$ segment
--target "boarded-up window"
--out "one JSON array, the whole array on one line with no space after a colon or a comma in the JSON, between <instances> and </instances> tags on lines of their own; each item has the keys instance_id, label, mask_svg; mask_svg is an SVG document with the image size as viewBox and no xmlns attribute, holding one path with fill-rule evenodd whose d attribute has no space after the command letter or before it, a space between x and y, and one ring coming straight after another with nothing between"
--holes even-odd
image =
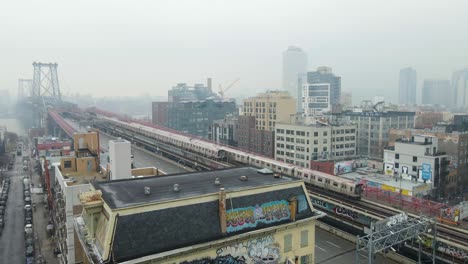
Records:
<instances>
[{"instance_id":1,"label":"boarded-up window","mask_svg":"<svg viewBox=\"0 0 468 264\"><path fill-rule=\"evenodd\" d=\"M292 249L292 234L286 234L284 237L284 251L285 253L291 251Z\"/></svg>"},{"instance_id":2,"label":"boarded-up window","mask_svg":"<svg viewBox=\"0 0 468 264\"><path fill-rule=\"evenodd\" d=\"M302 230L301 233L301 248L309 246L308 245L308 230Z\"/></svg>"}]
</instances>

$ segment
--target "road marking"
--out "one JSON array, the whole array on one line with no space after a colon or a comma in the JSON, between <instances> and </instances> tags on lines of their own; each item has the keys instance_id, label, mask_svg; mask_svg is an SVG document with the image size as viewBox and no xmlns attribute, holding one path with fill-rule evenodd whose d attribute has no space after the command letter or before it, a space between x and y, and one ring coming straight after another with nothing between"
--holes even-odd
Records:
<instances>
[{"instance_id":1,"label":"road marking","mask_svg":"<svg viewBox=\"0 0 468 264\"><path fill-rule=\"evenodd\" d=\"M326 241L327 243L332 245L338 248L342 248L341 247L329 241Z\"/></svg>"},{"instance_id":2,"label":"road marking","mask_svg":"<svg viewBox=\"0 0 468 264\"><path fill-rule=\"evenodd\" d=\"M326 252L326 250L316 245L315 246L315 247L325 252Z\"/></svg>"}]
</instances>

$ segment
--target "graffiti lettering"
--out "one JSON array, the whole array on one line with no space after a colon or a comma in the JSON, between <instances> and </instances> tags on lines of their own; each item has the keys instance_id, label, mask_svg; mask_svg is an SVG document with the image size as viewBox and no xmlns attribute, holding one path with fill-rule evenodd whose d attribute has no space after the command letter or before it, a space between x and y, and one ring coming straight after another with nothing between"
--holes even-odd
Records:
<instances>
[{"instance_id":1,"label":"graffiti lettering","mask_svg":"<svg viewBox=\"0 0 468 264\"><path fill-rule=\"evenodd\" d=\"M282 221L290 218L290 213L288 201L282 200L280 201L275 201L262 204L261 206L257 204L255 207L248 207L231 209L226 211L227 232L234 232L242 230L242 229L256 227L258 223L272 223Z\"/></svg>"},{"instance_id":2,"label":"graffiti lettering","mask_svg":"<svg viewBox=\"0 0 468 264\"><path fill-rule=\"evenodd\" d=\"M327 203L323 201L318 199L312 198L312 200L313 204L323 208L327 208L328 204Z\"/></svg>"},{"instance_id":3,"label":"graffiti lettering","mask_svg":"<svg viewBox=\"0 0 468 264\"><path fill-rule=\"evenodd\" d=\"M338 215L339 215L347 217L354 220L358 218L359 217L358 213L352 210L342 207L336 207L332 210Z\"/></svg>"}]
</instances>

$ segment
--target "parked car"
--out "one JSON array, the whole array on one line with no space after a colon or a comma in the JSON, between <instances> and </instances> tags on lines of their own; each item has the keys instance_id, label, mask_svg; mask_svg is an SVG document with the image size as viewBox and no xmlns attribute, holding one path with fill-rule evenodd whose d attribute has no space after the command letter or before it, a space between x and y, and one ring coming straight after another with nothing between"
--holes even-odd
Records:
<instances>
[{"instance_id":1,"label":"parked car","mask_svg":"<svg viewBox=\"0 0 468 264\"><path fill-rule=\"evenodd\" d=\"M24 196L30 196L30 192L29 191L25 191L24 194Z\"/></svg>"},{"instance_id":2,"label":"parked car","mask_svg":"<svg viewBox=\"0 0 468 264\"><path fill-rule=\"evenodd\" d=\"M24 206L24 210L27 211L31 211L32 209L31 205L27 204Z\"/></svg>"},{"instance_id":3,"label":"parked car","mask_svg":"<svg viewBox=\"0 0 468 264\"><path fill-rule=\"evenodd\" d=\"M3 217L0 217L0 227L3 227L4 225L4 221Z\"/></svg>"},{"instance_id":4,"label":"parked car","mask_svg":"<svg viewBox=\"0 0 468 264\"><path fill-rule=\"evenodd\" d=\"M34 249L33 245L30 245L26 247L26 256L28 257L32 257L34 254Z\"/></svg>"},{"instance_id":5,"label":"parked car","mask_svg":"<svg viewBox=\"0 0 468 264\"><path fill-rule=\"evenodd\" d=\"M31 234L33 233L32 224L26 224L25 226L25 230L24 228L26 234Z\"/></svg>"},{"instance_id":6,"label":"parked car","mask_svg":"<svg viewBox=\"0 0 468 264\"><path fill-rule=\"evenodd\" d=\"M27 238L25 241L25 243L26 247L30 245L34 245L34 239L32 238Z\"/></svg>"},{"instance_id":7,"label":"parked car","mask_svg":"<svg viewBox=\"0 0 468 264\"><path fill-rule=\"evenodd\" d=\"M31 204L31 199L29 196L24 199L24 200L26 204Z\"/></svg>"}]
</instances>

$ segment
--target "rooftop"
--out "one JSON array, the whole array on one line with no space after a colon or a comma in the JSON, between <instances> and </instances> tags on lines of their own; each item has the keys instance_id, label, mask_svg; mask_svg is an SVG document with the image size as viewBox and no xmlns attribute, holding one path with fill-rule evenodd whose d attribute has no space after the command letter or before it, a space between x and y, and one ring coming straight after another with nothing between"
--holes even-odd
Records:
<instances>
[{"instance_id":1,"label":"rooftop","mask_svg":"<svg viewBox=\"0 0 468 264\"><path fill-rule=\"evenodd\" d=\"M103 200L113 209L123 208L143 204L173 200L199 196L209 194L217 193L222 186L227 191L256 188L258 187L296 181L288 177L276 178L271 174L260 174L257 169L252 167L241 167L222 170L175 174L165 176L140 178L134 179L126 179L107 182L93 182L93 185L96 190L101 190ZM145 195L145 187L150 187L150 195ZM179 191L174 191L174 184L178 184ZM220 185L215 185L216 178L220 180ZM246 176L247 180L240 180L240 176Z\"/></svg>"},{"instance_id":2,"label":"rooftop","mask_svg":"<svg viewBox=\"0 0 468 264\"><path fill-rule=\"evenodd\" d=\"M82 184L86 184L95 181L101 181L106 180L106 179L105 175L98 173L100 172L93 171L84 173L75 171L76 172L69 172L65 173L61 172L64 179L68 187L69 186L77 185Z\"/></svg>"}]
</instances>

